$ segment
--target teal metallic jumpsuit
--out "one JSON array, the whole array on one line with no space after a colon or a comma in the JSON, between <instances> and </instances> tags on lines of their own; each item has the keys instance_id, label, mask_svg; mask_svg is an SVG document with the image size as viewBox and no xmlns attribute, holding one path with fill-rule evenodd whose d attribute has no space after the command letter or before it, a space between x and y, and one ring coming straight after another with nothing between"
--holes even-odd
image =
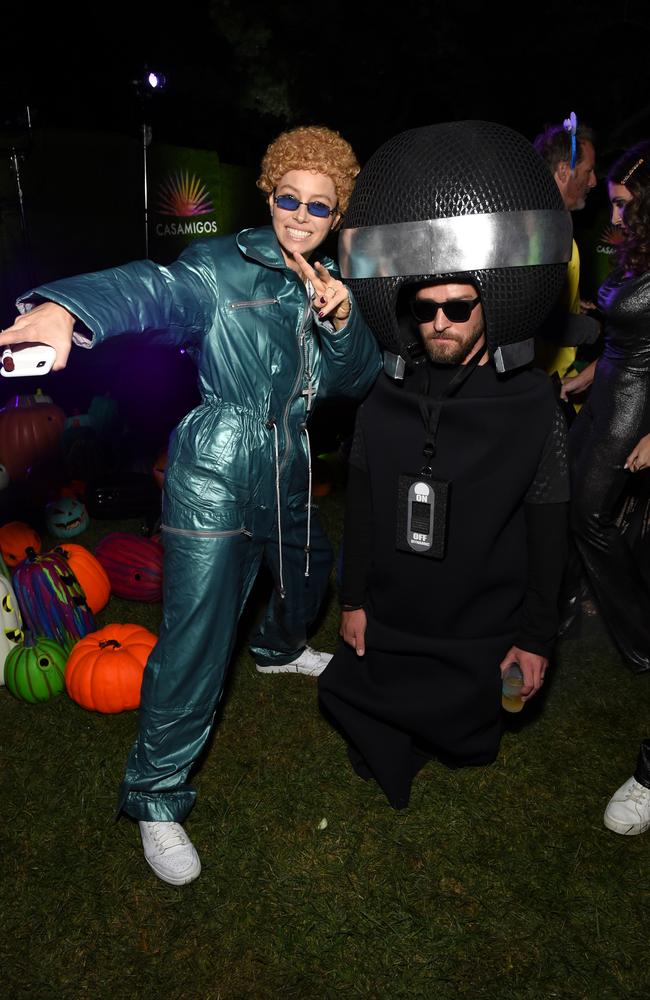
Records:
<instances>
[{"instance_id":1,"label":"teal metallic jumpsuit","mask_svg":"<svg viewBox=\"0 0 650 1000\"><path fill-rule=\"evenodd\" d=\"M145 261L45 284L22 297L23 302L55 301L66 308L86 326L93 345L125 332L141 332L160 342L184 346L197 363L202 402L182 420L171 436L163 500L164 587L162 627L144 673L138 733L120 790L119 808L138 820L183 821L197 795L186 782L210 732L233 647L237 623L261 563L267 564L276 583L273 598L253 639L252 652L258 664L290 663L305 647L307 625L316 617L331 569L331 548L310 505L310 469L306 419L314 395L362 397L370 388L381 366L379 347L354 305L345 327L339 331L314 316L303 281L287 266L271 226L193 243L168 267ZM333 272L333 261L321 260Z\"/></svg>"}]
</instances>

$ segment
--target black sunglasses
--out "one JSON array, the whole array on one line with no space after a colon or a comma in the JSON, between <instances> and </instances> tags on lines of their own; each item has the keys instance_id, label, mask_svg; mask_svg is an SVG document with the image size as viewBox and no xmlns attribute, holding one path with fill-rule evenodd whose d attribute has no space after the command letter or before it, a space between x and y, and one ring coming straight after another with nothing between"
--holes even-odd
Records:
<instances>
[{"instance_id":1,"label":"black sunglasses","mask_svg":"<svg viewBox=\"0 0 650 1000\"><path fill-rule=\"evenodd\" d=\"M451 323L462 323L467 322L480 298L477 297L471 300L455 299L439 302L429 299L412 299L410 305L412 314L418 324L433 322L440 308Z\"/></svg>"},{"instance_id":2,"label":"black sunglasses","mask_svg":"<svg viewBox=\"0 0 650 1000\"><path fill-rule=\"evenodd\" d=\"M301 205L305 205L309 214L315 217L322 218L327 218L336 212L337 208L331 208L327 205L318 201L303 202L294 196L287 194L283 194L278 196L274 195L273 199L275 204L282 209L289 211L294 211Z\"/></svg>"}]
</instances>

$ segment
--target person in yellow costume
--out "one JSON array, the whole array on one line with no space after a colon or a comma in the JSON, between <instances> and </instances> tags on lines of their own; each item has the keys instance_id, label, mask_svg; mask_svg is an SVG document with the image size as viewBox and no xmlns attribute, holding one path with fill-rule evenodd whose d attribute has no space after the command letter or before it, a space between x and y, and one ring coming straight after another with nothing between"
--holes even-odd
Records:
<instances>
[{"instance_id":1,"label":"person in yellow costume","mask_svg":"<svg viewBox=\"0 0 650 1000\"><path fill-rule=\"evenodd\" d=\"M562 379L573 370L579 345L594 343L600 331L599 323L586 312L594 308L592 304L581 300L579 287L580 273L580 258L577 244L574 239L564 289L557 307L538 334L536 348L536 363L551 375L555 373ZM534 148L549 166L567 210L571 212L584 209L588 192L596 185L594 136L592 130L582 125L575 128L575 160L573 159L572 136L564 124L547 126L533 141Z\"/></svg>"}]
</instances>

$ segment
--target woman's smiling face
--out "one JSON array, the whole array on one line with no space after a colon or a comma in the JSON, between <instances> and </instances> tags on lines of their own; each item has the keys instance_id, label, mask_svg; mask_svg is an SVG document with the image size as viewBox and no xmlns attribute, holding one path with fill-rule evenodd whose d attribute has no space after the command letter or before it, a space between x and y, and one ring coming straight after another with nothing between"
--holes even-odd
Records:
<instances>
[{"instance_id":1,"label":"woman's smiling face","mask_svg":"<svg viewBox=\"0 0 650 1000\"><path fill-rule=\"evenodd\" d=\"M334 182L329 176L309 170L292 170L284 174L269 197L273 228L287 265L296 271L297 265L292 256L296 251L307 258L324 240L339 217L339 213L335 211L330 216L320 217L310 214L306 205L311 202L318 202L333 210L337 207L337 197ZM292 210L283 209L275 203L275 198L282 195L290 195L299 201L298 207Z\"/></svg>"}]
</instances>

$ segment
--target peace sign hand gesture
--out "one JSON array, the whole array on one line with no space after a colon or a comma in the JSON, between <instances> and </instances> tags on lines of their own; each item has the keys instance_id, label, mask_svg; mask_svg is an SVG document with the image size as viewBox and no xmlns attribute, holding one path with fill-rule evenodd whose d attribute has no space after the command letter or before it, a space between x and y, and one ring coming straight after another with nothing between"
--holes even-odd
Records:
<instances>
[{"instance_id":1,"label":"peace sign hand gesture","mask_svg":"<svg viewBox=\"0 0 650 1000\"><path fill-rule=\"evenodd\" d=\"M329 316L336 330L340 330L346 323L351 311L351 305L348 290L342 281L335 279L320 262L315 262L313 268L300 253L294 251L294 258L297 262L304 280L311 282L315 293L312 299L312 306L317 313L319 320Z\"/></svg>"}]
</instances>

